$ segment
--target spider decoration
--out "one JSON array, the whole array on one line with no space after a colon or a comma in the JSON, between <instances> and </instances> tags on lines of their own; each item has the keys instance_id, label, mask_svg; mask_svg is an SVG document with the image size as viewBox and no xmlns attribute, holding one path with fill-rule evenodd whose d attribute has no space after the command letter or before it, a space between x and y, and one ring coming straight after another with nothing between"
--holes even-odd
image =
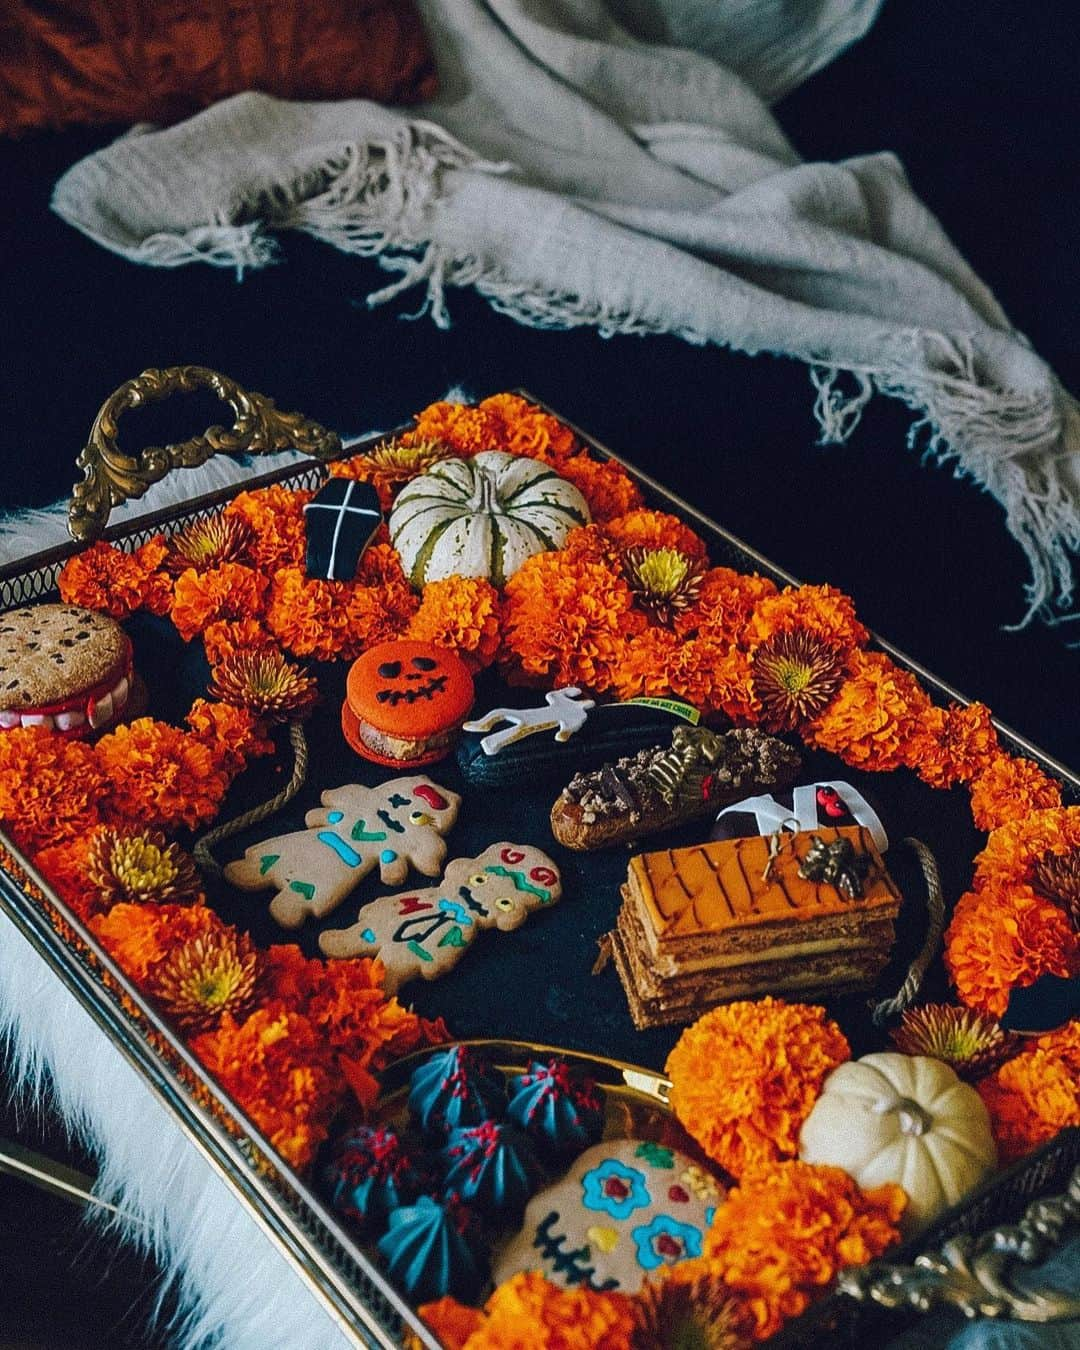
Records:
<instances>
[{"instance_id":1,"label":"spider decoration","mask_svg":"<svg viewBox=\"0 0 1080 1350\"><path fill-rule=\"evenodd\" d=\"M709 797L711 770L723 753L724 743L723 738L706 728L682 726L674 730L670 748L648 767L647 777L669 807L698 805Z\"/></svg>"},{"instance_id":2,"label":"spider decoration","mask_svg":"<svg viewBox=\"0 0 1080 1350\"><path fill-rule=\"evenodd\" d=\"M814 834L811 838L810 845L798 869L798 876L805 880L831 884L850 900L863 899L864 883L871 861L869 854L857 852L849 839L841 837L828 844L821 836Z\"/></svg>"}]
</instances>

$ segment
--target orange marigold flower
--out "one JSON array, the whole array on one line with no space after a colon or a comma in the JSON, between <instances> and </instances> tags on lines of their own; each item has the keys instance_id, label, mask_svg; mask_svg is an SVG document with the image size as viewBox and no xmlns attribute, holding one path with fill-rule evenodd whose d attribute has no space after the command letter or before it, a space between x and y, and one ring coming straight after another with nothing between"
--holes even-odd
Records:
<instances>
[{"instance_id":1,"label":"orange marigold flower","mask_svg":"<svg viewBox=\"0 0 1080 1350\"><path fill-rule=\"evenodd\" d=\"M999 752L997 731L992 724L990 710L980 702L965 705L952 704L947 710L931 705L925 709L911 746L909 761L924 782L935 788L947 788L958 782L967 782L980 773Z\"/></svg>"},{"instance_id":2,"label":"orange marigold flower","mask_svg":"<svg viewBox=\"0 0 1080 1350\"><path fill-rule=\"evenodd\" d=\"M636 1323L631 1298L618 1293L597 1293L582 1285L564 1289L546 1280L538 1271L517 1274L498 1286L481 1311L466 1309L450 1297L422 1306L419 1314L448 1348L459 1350L631 1350Z\"/></svg>"},{"instance_id":3,"label":"orange marigold flower","mask_svg":"<svg viewBox=\"0 0 1080 1350\"><path fill-rule=\"evenodd\" d=\"M568 535L561 551L568 559L604 565L615 574L619 571L621 551L607 535L602 525L590 524L574 528Z\"/></svg>"},{"instance_id":4,"label":"orange marigold flower","mask_svg":"<svg viewBox=\"0 0 1080 1350\"><path fill-rule=\"evenodd\" d=\"M669 661L673 660L680 647L680 639L670 630L650 625L628 641L613 674L615 690L621 700L644 696L667 696L671 691L667 669Z\"/></svg>"},{"instance_id":5,"label":"orange marigold flower","mask_svg":"<svg viewBox=\"0 0 1080 1350\"><path fill-rule=\"evenodd\" d=\"M912 741L929 701L915 677L897 666L885 654L855 650L849 655L846 676L830 706L806 728L804 735L810 744L837 754L848 764L868 770L888 771L907 763Z\"/></svg>"},{"instance_id":6,"label":"orange marigold flower","mask_svg":"<svg viewBox=\"0 0 1080 1350\"><path fill-rule=\"evenodd\" d=\"M739 1001L712 1010L684 1031L667 1059L666 1073L672 1079L671 1106L681 1123L711 1158L737 1178L749 1169L797 1154L799 1130L817 1098L826 1075L851 1056L849 1046L839 1027L825 1016L824 1008L765 998L757 1002Z\"/></svg>"},{"instance_id":7,"label":"orange marigold flower","mask_svg":"<svg viewBox=\"0 0 1080 1350\"><path fill-rule=\"evenodd\" d=\"M103 541L93 544L70 559L61 571L58 581L61 597L66 602L105 612L115 618L123 618L144 607L157 615L167 612L171 601L172 588L168 576L158 571L165 554L165 546L155 538L132 554Z\"/></svg>"},{"instance_id":8,"label":"orange marigold flower","mask_svg":"<svg viewBox=\"0 0 1080 1350\"><path fill-rule=\"evenodd\" d=\"M1065 855L1080 847L1080 806L1034 811L1022 819L1010 821L992 831L982 852L975 857L975 888L998 887L1017 881L1030 881L1034 864L1047 853Z\"/></svg>"},{"instance_id":9,"label":"orange marigold flower","mask_svg":"<svg viewBox=\"0 0 1080 1350\"><path fill-rule=\"evenodd\" d=\"M640 508L606 522L603 527L605 533L619 548L672 549L695 561L707 561L705 544L697 534L676 517L668 513Z\"/></svg>"},{"instance_id":10,"label":"orange marigold flower","mask_svg":"<svg viewBox=\"0 0 1080 1350\"><path fill-rule=\"evenodd\" d=\"M1063 910L1025 884L992 885L963 895L957 903L945 939L945 964L962 1003L999 1018L1007 1008L1011 988L1028 986L1045 973L1064 977L1080 973L1080 939Z\"/></svg>"},{"instance_id":11,"label":"orange marigold flower","mask_svg":"<svg viewBox=\"0 0 1080 1350\"><path fill-rule=\"evenodd\" d=\"M682 642L674 648L665 667L664 673L671 692L706 713L722 712L736 723L754 723L760 719L760 704L753 690L752 666L749 656L740 649L727 646L708 637L700 637Z\"/></svg>"},{"instance_id":12,"label":"orange marigold flower","mask_svg":"<svg viewBox=\"0 0 1080 1350\"><path fill-rule=\"evenodd\" d=\"M701 632L733 644L745 630L751 613L762 600L777 594L777 588L772 581L756 574L742 574L725 567L716 567L708 571L703 578L697 602L690 610L676 619L676 631L684 635Z\"/></svg>"},{"instance_id":13,"label":"orange marigold flower","mask_svg":"<svg viewBox=\"0 0 1080 1350\"><path fill-rule=\"evenodd\" d=\"M107 913L91 915L88 926L117 963L136 984L144 987L152 970L174 950L191 939L223 930L224 926L215 913L204 904L182 905L170 904L154 905L121 903L114 905Z\"/></svg>"},{"instance_id":14,"label":"orange marigold flower","mask_svg":"<svg viewBox=\"0 0 1080 1350\"><path fill-rule=\"evenodd\" d=\"M705 1239L703 1255L674 1267L669 1278L688 1280L701 1270L718 1274L754 1317L754 1340L765 1340L827 1292L839 1270L877 1258L899 1239L898 1221L907 1203L901 1187L889 1184L864 1193L842 1169L789 1161L767 1168L739 1185L719 1207Z\"/></svg>"},{"instance_id":15,"label":"orange marigold flower","mask_svg":"<svg viewBox=\"0 0 1080 1350\"><path fill-rule=\"evenodd\" d=\"M370 645L399 636L419 602L405 584L367 585L307 578L302 568L281 568L274 576L266 617L269 627L282 646L294 655L326 661L336 659L352 660Z\"/></svg>"},{"instance_id":16,"label":"orange marigold flower","mask_svg":"<svg viewBox=\"0 0 1080 1350\"><path fill-rule=\"evenodd\" d=\"M202 574L191 568L181 574L174 583L172 620L182 638L188 641L215 620L248 618L261 613L269 581L261 572L240 563L225 563Z\"/></svg>"},{"instance_id":17,"label":"orange marigold flower","mask_svg":"<svg viewBox=\"0 0 1080 1350\"><path fill-rule=\"evenodd\" d=\"M972 817L977 828L989 831L1009 822L1025 818L1033 812L1061 806L1061 788L1059 783L1048 776L1035 761L999 753L970 783Z\"/></svg>"},{"instance_id":18,"label":"orange marigold flower","mask_svg":"<svg viewBox=\"0 0 1080 1350\"><path fill-rule=\"evenodd\" d=\"M429 583L424 588L419 608L410 621L405 635L410 638L432 642L457 652L474 672L491 665L500 647L500 601L498 592L486 579L455 576Z\"/></svg>"},{"instance_id":19,"label":"orange marigold flower","mask_svg":"<svg viewBox=\"0 0 1080 1350\"><path fill-rule=\"evenodd\" d=\"M1037 1038L1029 1049L1014 1058L976 1086L989 1112L1001 1164L1008 1164L1032 1151L1064 1128L1080 1126L1080 1019L1074 1019L1057 1031Z\"/></svg>"},{"instance_id":20,"label":"orange marigold flower","mask_svg":"<svg viewBox=\"0 0 1080 1350\"><path fill-rule=\"evenodd\" d=\"M0 816L19 849L31 852L68 840L99 824L99 803L107 788L107 772L100 763L96 747L80 741L67 739L39 726L7 730L0 737Z\"/></svg>"},{"instance_id":21,"label":"orange marigold flower","mask_svg":"<svg viewBox=\"0 0 1080 1350\"><path fill-rule=\"evenodd\" d=\"M208 663L213 667L226 657L237 651L263 651L276 650L278 645L275 639L257 618L234 620L219 620L207 625L202 634L204 649Z\"/></svg>"},{"instance_id":22,"label":"orange marigold flower","mask_svg":"<svg viewBox=\"0 0 1080 1350\"><path fill-rule=\"evenodd\" d=\"M244 520L254 533L254 542L248 547L252 560L267 576L283 566L303 566L306 552L306 537L303 508L315 494L309 490L291 490L277 483L266 488L241 493L229 503L224 512L226 517L236 516Z\"/></svg>"},{"instance_id":23,"label":"orange marigold flower","mask_svg":"<svg viewBox=\"0 0 1080 1350\"><path fill-rule=\"evenodd\" d=\"M224 766L230 753L206 742L202 737L144 717L112 731L97 743L98 761L108 780L107 798L102 807L110 820L121 824L127 821L143 826L175 827L181 823L191 828L213 817L231 782L232 773Z\"/></svg>"},{"instance_id":24,"label":"orange marigold flower","mask_svg":"<svg viewBox=\"0 0 1080 1350\"><path fill-rule=\"evenodd\" d=\"M559 462L558 471L561 476L576 486L586 500L593 522L604 524L643 506L643 498L639 488L620 466L612 461L596 461L586 454L580 454Z\"/></svg>"},{"instance_id":25,"label":"orange marigold flower","mask_svg":"<svg viewBox=\"0 0 1080 1350\"><path fill-rule=\"evenodd\" d=\"M440 401L432 404L416 415L414 427L400 438L405 444L414 444L419 441L440 441L450 446L458 455L470 455L486 450L505 448L500 441L503 419L497 410L470 405Z\"/></svg>"},{"instance_id":26,"label":"orange marigold flower","mask_svg":"<svg viewBox=\"0 0 1080 1350\"><path fill-rule=\"evenodd\" d=\"M600 564L571 559L556 551L534 555L508 580L504 593L504 658L512 674L546 678L555 687L574 684L602 692L614 684L626 639L646 627L646 618L633 609L633 597L624 580Z\"/></svg>"},{"instance_id":27,"label":"orange marigold flower","mask_svg":"<svg viewBox=\"0 0 1080 1350\"><path fill-rule=\"evenodd\" d=\"M355 579L356 585L370 587L402 588L411 595L411 588L401 563L400 556L390 543L387 529L384 524L378 530L361 557Z\"/></svg>"},{"instance_id":28,"label":"orange marigold flower","mask_svg":"<svg viewBox=\"0 0 1080 1350\"><path fill-rule=\"evenodd\" d=\"M579 449L575 434L563 423L519 395L511 393L500 393L482 400L478 408L486 414L493 414L501 425L497 432L499 448L556 464Z\"/></svg>"},{"instance_id":29,"label":"orange marigold flower","mask_svg":"<svg viewBox=\"0 0 1080 1350\"><path fill-rule=\"evenodd\" d=\"M219 1028L198 1035L191 1042L191 1049L224 1088L252 1118L287 1162L299 1170L309 1165L328 1133L330 1124L345 1095L345 1083L333 1062L333 1052L309 1019L281 1008L260 1007L239 1024L226 1013Z\"/></svg>"},{"instance_id":30,"label":"orange marigold flower","mask_svg":"<svg viewBox=\"0 0 1080 1350\"><path fill-rule=\"evenodd\" d=\"M77 916L85 921L90 914L101 908L101 896L87 874L87 859L92 846L105 827L99 826L59 844L49 845L32 857L33 865L49 883L61 899Z\"/></svg>"},{"instance_id":31,"label":"orange marigold flower","mask_svg":"<svg viewBox=\"0 0 1080 1350\"><path fill-rule=\"evenodd\" d=\"M763 642L778 632L804 629L845 652L861 646L868 640L868 632L858 619L852 599L835 588L825 585L804 585L797 587L787 587L780 593L765 597L755 607L748 623L747 638L751 645Z\"/></svg>"},{"instance_id":32,"label":"orange marigold flower","mask_svg":"<svg viewBox=\"0 0 1080 1350\"><path fill-rule=\"evenodd\" d=\"M193 731L210 745L225 769L232 773L240 772L245 766L248 759L274 753L274 743L266 734L264 725L260 717L250 709L233 707L227 704L196 699L185 719Z\"/></svg>"}]
</instances>

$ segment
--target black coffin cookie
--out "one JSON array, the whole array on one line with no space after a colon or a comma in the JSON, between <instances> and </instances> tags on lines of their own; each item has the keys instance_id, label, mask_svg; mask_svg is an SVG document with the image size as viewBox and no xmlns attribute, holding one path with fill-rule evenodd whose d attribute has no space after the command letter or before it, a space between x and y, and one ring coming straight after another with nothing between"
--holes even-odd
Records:
<instances>
[{"instance_id":1,"label":"black coffin cookie","mask_svg":"<svg viewBox=\"0 0 1080 1350\"><path fill-rule=\"evenodd\" d=\"M336 477L330 479L304 508L306 539L306 572L309 577L328 580L347 581L354 577L361 557L383 518L376 490L371 484Z\"/></svg>"}]
</instances>

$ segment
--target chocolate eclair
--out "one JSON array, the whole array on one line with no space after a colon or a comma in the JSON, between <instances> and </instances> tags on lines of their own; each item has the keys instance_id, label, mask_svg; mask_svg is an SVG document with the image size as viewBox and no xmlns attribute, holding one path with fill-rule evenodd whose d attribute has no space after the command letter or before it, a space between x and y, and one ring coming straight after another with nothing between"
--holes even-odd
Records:
<instances>
[{"instance_id":1,"label":"chocolate eclair","mask_svg":"<svg viewBox=\"0 0 1080 1350\"><path fill-rule=\"evenodd\" d=\"M676 727L668 746L655 746L606 764L596 771L576 774L555 802L551 814L551 829L557 841L575 850L594 849L628 841L714 815L723 806L747 796L786 786L794 780L802 764L798 753L783 742L752 727L718 733L702 727Z\"/></svg>"}]
</instances>

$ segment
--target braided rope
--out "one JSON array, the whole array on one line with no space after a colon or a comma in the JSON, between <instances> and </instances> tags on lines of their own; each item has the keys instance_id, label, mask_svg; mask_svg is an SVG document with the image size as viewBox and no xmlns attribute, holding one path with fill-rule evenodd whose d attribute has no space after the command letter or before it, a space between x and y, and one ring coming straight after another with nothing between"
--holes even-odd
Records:
<instances>
[{"instance_id":1,"label":"braided rope","mask_svg":"<svg viewBox=\"0 0 1080 1350\"><path fill-rule=\"evenodd\" d=\"M275 813L292 800L306 781L309 761L308 746L301 722L293 721L289 723L289 738L294 757L293 773L285 787L272 798L217 826L197 840L192 849L194 858L201 869L215 876L222 875L222 869L210 853L211 847Z\"/></svg>"},{"instance_id":2,"label":"braided rope","mask_svg":"<svg viewBox=\"0 0 1080 1350\"><path fill-rule=\"evenodd\" d=\"M918 857L927 889L928 928L923 946L909 968L907 975L896 995L892 998L870 1005L873 1023L879 1026L892 1016L908 1007L918 994L927 970L935 956L943 936L945 925L945 907L936 860L928 846L914 837L905 837L904 842L912 848Z\"/></svg>"}]
</instances>

